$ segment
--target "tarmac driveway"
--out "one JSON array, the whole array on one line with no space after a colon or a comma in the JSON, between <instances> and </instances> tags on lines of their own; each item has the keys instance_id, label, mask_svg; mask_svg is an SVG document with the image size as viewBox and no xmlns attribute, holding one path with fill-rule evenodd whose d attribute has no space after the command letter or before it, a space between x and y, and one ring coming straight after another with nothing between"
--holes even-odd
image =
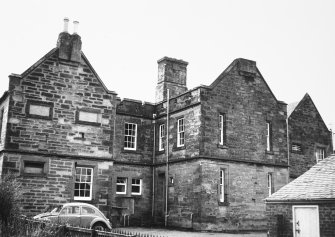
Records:
<instances>
[{"instance_id":1,"label":"tarmac driveway","mask_svg":"<svg viewBox=\"0 0 335 237\"><path fill-rule=\"evenodd\" d=\"M116 228L118 229L128 231L133 233L146 234L153 235L159 237L210 237L262 237L267 237L267 234L264 232L238 233L240 234L217 233L209 232L197 232L185 231L173 230L165 229L149 228L126 227L122 228Z\"/></svg>"}]
</instances>

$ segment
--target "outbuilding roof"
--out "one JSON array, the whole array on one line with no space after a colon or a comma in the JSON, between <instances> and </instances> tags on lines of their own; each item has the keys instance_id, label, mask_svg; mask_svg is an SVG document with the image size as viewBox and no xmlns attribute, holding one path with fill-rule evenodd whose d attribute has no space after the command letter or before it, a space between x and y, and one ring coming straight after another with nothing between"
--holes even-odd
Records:
<instances>
[{"instance_id":1,"label":"outbuilding roof","mask_svg":"<svg viewBox=\"0 0 335 237\"><path fill-rule=\"evenodd\" d=\"M321 161L315 165L309 170L302 175L273 194L269 197L265 199L266 202L270 202L301 201L335 200L335 156L334 154L329 157Z\"/></svg>"}]
</instances>

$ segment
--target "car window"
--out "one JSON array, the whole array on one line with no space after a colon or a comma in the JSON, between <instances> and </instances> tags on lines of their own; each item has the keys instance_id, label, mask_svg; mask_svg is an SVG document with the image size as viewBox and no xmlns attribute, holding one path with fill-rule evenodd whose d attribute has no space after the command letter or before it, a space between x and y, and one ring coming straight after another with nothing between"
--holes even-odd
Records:
<instances>
[{"instance_id":1,"label":"car window","mask_svg":"<svg viewBox=\"0 0 335 237\"><path fill-rule=\"evenodd\" d=\"M61 211L60 215L65 215L74 214L78 214L80 213L80 209L79 206L68 206L70 207L66 207Z\"/></svg>"},{"instance_id":2,"label":"car window","mask_svg":"<svg viewBox=\"0 0 335 237\"><path fill-rule=\"evenodd\" d=\"M84 206L86 207L82 206L82 215L91 214L95 214L95 210L89 207Z\"/></svg>"}]
</instances>

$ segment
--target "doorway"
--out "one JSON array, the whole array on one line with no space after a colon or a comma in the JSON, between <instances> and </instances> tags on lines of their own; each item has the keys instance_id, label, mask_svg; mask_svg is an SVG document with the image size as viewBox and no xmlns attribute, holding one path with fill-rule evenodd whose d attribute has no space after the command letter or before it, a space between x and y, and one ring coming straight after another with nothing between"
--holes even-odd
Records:
<instances>
[{"instance_id":1,"label":"doorway","mask_svg":"<svg viewBox=\"0 0 335 237\"><path fill-rule=\"evenodd\" d=\"M293 206L292 208L293 222L293 236L296 237L320 237L319 220L319 212L317 204L316 206Z\"/></svg>"}]
</instances>

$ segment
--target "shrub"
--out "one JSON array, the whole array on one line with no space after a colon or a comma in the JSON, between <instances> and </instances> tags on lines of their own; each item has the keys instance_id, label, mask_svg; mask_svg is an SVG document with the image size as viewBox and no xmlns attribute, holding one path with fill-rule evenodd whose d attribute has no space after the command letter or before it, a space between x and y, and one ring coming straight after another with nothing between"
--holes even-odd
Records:
<instances>
[{"instance_id":1,"label":"shrub","mask_svg":"<svg viewBox=\"0 0 335 237\"><path fill-rule=\"evenodd\" d=\"M18 203L19 200L21 195L20 186L18 182L16 180L14 175L12 174L5 174L0 181L0 220L2 233L4 233L8 232L8 230L9 224L14 217L18 217L20 214Z\"/></svg>"}]
</instances>

